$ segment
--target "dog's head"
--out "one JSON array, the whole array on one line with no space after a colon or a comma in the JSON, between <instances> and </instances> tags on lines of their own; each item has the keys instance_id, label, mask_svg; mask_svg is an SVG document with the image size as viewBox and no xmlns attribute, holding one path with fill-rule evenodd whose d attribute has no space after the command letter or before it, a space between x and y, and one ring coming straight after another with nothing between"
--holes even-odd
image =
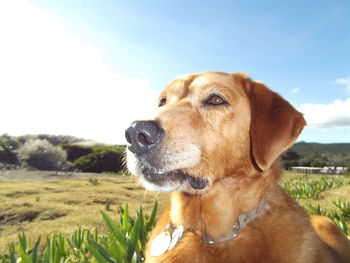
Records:
<instances>
[{"instance_id":1,"label":"dog's head","mask_svg":"<svg viewBox=\"0 0 350 263\"><path fill-rule=\"evenodd\" d=\"M158 102L158 113L152 120L142 121L135 121L126 131L126 137L129 144L127 152L127 164L130 172L140 177L142 182L147 189L155 191L171 191L176 190L192 193L208 187L217 180L227 176L235 176L238 171L249 171L253 169L261 171L268 169L281 153L291 146L301 131L305 123L303 116L278 94L265 87L262 83L254 82L242 73L231 74L214 72L188 75L176 79L170 83L164 91L160 94Z\"/></svg>"}]
</instances>

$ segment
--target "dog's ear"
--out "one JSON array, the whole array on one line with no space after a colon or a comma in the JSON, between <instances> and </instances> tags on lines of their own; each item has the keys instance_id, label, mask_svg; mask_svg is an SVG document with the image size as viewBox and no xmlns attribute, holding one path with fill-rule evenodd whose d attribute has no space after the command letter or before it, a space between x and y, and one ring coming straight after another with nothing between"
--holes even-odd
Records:
<instances>
[{"instance_id":1,"label":"dog's ear","mask_svg":"<svg viewBox=\"0 0 350 263\"><path fill-rule=\"evenodd\" d=\"M279 155L291 146L299 135L306 123L302 113L298 112L295 108L278 94L265 87L265 85L258 82L254 82L248 78L244 78L243 81L251 106L251 120L250 129L251 151L253 161L261 170L265 170L271 166L273 162L277 159Z\"/></svg>"}]
</instances>

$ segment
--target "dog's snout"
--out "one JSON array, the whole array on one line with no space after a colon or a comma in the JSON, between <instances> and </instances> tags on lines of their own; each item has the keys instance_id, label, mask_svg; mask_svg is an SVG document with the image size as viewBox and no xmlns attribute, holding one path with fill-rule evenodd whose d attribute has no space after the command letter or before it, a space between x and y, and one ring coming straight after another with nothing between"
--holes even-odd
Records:
<instances>
[{"instance_id":1,"label":"dog's snout","mask_svg":"<svg viewBox=\"0 0 350 263\"><path fill-rule=\"evenodd\" d=\"M164 131L156 121L135 121L125 132L125 136L128 143L130 144L128 148L131 151L137 154L141 154L149 152L152 147L156 146L160 141L164 134Z\"/></svg>"}]
</instances>

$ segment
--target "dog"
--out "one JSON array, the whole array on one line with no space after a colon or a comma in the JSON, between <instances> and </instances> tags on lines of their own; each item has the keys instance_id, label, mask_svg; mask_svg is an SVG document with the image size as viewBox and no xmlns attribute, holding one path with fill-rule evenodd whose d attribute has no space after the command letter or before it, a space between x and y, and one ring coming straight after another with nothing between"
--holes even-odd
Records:
<instances>
[{"instance_id":1,"label":"dog","mask_svg":"<svg viewBox=\"0 0 350 263\"><path fill-rule=\"evenodd\" d=\"M293 199L284 192L278 184L281 172L278 156L292 145L306 124L302 114L278 94L267 88L263 83L253 81L244 73L205 72L183 76L173 80L159 96L157 114L151 120L136 121L126 130L127 148L127 165L130 172L137 176L146 189L153 191L171 192L170 202L154 229L147 245L145 255L147 263L169 262L194 263L212 263L297 262L350 262L350 242L329 219L321 217L310 217Z\"/></svg>"}]
</instances>

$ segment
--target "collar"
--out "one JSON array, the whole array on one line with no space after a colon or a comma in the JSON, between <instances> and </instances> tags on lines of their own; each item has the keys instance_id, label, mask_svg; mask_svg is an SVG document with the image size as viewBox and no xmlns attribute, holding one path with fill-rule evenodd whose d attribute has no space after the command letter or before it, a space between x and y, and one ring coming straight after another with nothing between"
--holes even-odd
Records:
<instances>
[{"instance_id":1,"label":"collar","mask_svg":"<svg viewBox=\"0 0 350 263\"><path fill-rule=\"evenodd\" d=\"M153 240L150 247L150 252L151 256L160 256L168 251L173 249L183 236L184 230L183 226L176 227L172 224L167 225L164 230L164 231L158 234ZM255 209L243 214L239 215L237 220L233 226L231 232L225 237L219 240L215 240L210 237L205 233L203 234L202 239L204 243L209 244L213 244L222 243L233 239L237 237L242 229L243 229L254 220L259 216L260 216L266 206L267 198L264 198Z\"/></svg>"},{"instance_id":2,"label":"collar","mask_svg":"<svg viewBox=\"0 0 350 263\"><path fill-rule=\"evenodd\" d=\"M212 238L205 233L203 235L203 239L204 243L209 244L213 244L222 243L228 241L237 237L242 229L243 229L250 223L256 219L263 211L266 206L267 200L267 198L264 198L255 209L245 213L239 215L237 220L234 224L232 228L232 231L225 237L221 239L217 240L212 239Z\"/></svg>"}]
</instances>

